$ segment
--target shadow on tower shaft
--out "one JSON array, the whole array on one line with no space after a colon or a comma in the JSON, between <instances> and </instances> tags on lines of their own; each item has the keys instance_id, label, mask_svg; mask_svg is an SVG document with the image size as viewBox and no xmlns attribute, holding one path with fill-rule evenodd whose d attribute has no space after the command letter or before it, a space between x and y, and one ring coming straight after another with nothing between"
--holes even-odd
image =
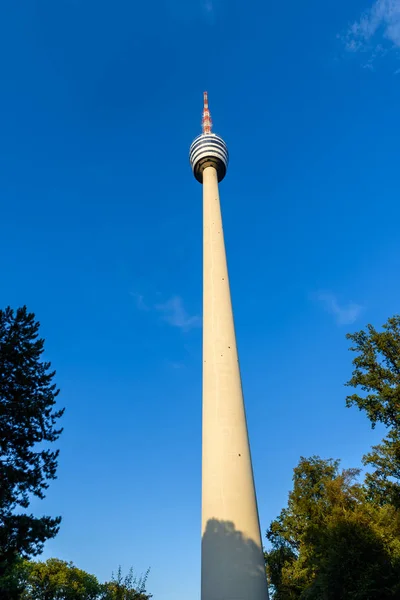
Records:
<instances>
[{"instance_id":1,"label":"shadow on tower shaft","mask_svg":"<svg viewBox=\"0 0 400 600\"><path fill-rule=\"evenodd\" d=\"M233 600L248 600L265 597L266 585L266 573L264 560L259 546L236 529L232 522L209 519L202 540L202 559L201 582L203 599L212 600L228 599Z\"/></svg>"}]
</instances>

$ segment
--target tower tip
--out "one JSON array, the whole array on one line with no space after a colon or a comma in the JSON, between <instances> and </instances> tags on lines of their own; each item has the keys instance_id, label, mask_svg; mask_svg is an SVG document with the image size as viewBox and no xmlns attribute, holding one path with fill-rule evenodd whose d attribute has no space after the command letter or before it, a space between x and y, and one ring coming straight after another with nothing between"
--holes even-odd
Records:
<instances>
[{"instance_id":1,"label":"tower tip","mask_svg":"<svg viewBox=\"0 0 400 600\"><path fill-rule=\"evenodd\" d=\"M202 128L203 134L210 134L211 132L212 124L211 117L208 105L208 93L206 90L203 94L203 109Z\"/></svg>"}]
</instances>

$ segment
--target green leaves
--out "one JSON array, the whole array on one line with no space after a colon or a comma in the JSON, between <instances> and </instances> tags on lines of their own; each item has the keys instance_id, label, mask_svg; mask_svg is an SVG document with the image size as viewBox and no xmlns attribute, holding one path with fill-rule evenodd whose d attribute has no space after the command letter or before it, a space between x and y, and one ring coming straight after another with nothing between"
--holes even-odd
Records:
<instances>
[{"instance_id":1,"label":"green leaves","mask_svg":"<svg viewBox=\"0 0 400 600\"><path fill-rule=\"evenodd\" d=\"M14 564L10 574L0 582L1 599L8 600L148 600L152 597L145 590L148 572L143 577L135 578L132 570L124 577L119 567L116 577L112 576L111 582L101 584L96 577L78 568L72 563L53 558L43 562L31 562L19 558Z\"/></svg>"},{"instance_id":2,"label":"green leaves","mask_svg":"<svg viewBox=\"0 0 400 600\"><path fill-rule=\"evenodd\" d=\"M355 367L350 381L346 385L360 389L363 394L356 393L347 397L347 406L356 405L361 410L365 411L373 427L378 423L382 423L388 429L388 433L380 445L373 447L371 451L363 457L363 464L373 469L366 476L366 484L368 488L369 497L382 505L389 502L400 509L400 314L388 319L379 333L372 325L367 325L367 330L346 336L355 343L349 350L358 353L352 362Z\"/></svg>"},{"instance_id":3,"label":"green leaves","mask_svg":"<svg viewBox=\"0 0 400 600\"><path fill-rule=\"evenodd\" d=\"M379 332L370 324L366 329L346 336L352 343L350 350L355 353L352 377L346 385L354 388L356 392L346 397L347 406L356 406L366 414L373 428L379 423L387 427L387 434L380 444L373 447L362 459L368 469L363 482L359 482L360 471L353 469L339 471L340 461L323 460L318 457L301 458L298 466L294 469L293 488L289 495L288 504L269 528L267 535L272 547L266 555L268 576L272 587L272 595L275 600L375 600L397 599L400 595L400 315L388 319Z\"/></svg>"},{"instance_id":4,"label":"green leaves","mask_svg":"<svg viewBox=\"0 0 400 600\"><path fill-rule=\"evenodd\" d=\"M27 573L22 600L97 600L101 592L101 586L96 577L76 567L71 563L56 559L50 559L45 562L27 563Z\"/></svg>"},{"instance_id":5,"label":"green leaves","mask_svg":"<svg viewBox=\"0 0 400 600\"><path fill-rule=\"evenodd\" d=\"M383 331L379 332L371 325L367 325L367 331L362 330L356 333L345 336L355 344L349 349L358 354L353 360L354 370L351 378L346 385L357 388L366 393L361 395L356 393L348 396L346 400L347 406L357 405L360 410L365 411L374 428L378 421L388 427L400 428L400 315L396 315L388 320L383 326Z\"/></svg>"},{"instance_id":6,"label":"green leaves","mask_svg":"<svg viewBox=\"0 0 400 600\"><path fill-rule=\"evenodd\" d=\"M144 576L138 578L134 576L132 567L124 578L121 567L119 567L116 575L112 574L112 578L110 582L106 582L103 587L103 592L100 600L148 600L152 597L146 591L146 584L150 570L148 569L144 575Z\"/></svg>"},{"instance_id":7,"label":"green leaves","mask_svg":"<svg viewBox=\"0 0 400 600\"><path fill-rule=\"evenodd\" d=\"M272 544L272 549L267 554L267 568L274 600L306 599L311 600L375 600L396 597L399 583L400 553L400 513L392 506L379 507L376 503L368 501L366 491L358 481L359 470L339 470L339 461L324 460L318 457L302 458L294 471L294 486L289 495L288 505L271 525L266 536Z\"/></svg>"}]
</instances>

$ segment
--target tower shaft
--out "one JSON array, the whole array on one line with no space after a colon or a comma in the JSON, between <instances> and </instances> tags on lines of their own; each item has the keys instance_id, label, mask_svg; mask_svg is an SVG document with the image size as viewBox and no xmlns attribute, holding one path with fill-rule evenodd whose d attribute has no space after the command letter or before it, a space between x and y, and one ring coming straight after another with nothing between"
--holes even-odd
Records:
<instances>
[{"instance_id":1,"label":"tower shaft","mask_svg":"<svg viewBox=\"0 0 400 600\"><path fill-rule=\"evenodd\" d=\"M202 583L201 600L267 600L268 596L257 506L241 381L228 274L219 195L217 169L208 165L203 172L203 386L202 473Z\"/></svg>"}]
</instances>

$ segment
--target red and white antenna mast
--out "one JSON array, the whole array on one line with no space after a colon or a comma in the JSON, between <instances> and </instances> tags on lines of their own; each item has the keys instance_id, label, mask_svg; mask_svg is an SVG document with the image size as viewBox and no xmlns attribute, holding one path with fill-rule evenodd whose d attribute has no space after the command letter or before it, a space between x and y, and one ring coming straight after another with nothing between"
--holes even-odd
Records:
<instances>
[{"instance_id":1,"label":"red and white antenna mast","mask_svg":"<svg viewBox=\"0 0 400 600\"><path fill-rule=\"evenodd\" d=\"M202 124L202 128L203 134L209 134L211 133L212 123L211 117L208 105L208 93L204 91L203 97L204 95L204 104L203 111Z\"/></svg>"}]
</instances>

